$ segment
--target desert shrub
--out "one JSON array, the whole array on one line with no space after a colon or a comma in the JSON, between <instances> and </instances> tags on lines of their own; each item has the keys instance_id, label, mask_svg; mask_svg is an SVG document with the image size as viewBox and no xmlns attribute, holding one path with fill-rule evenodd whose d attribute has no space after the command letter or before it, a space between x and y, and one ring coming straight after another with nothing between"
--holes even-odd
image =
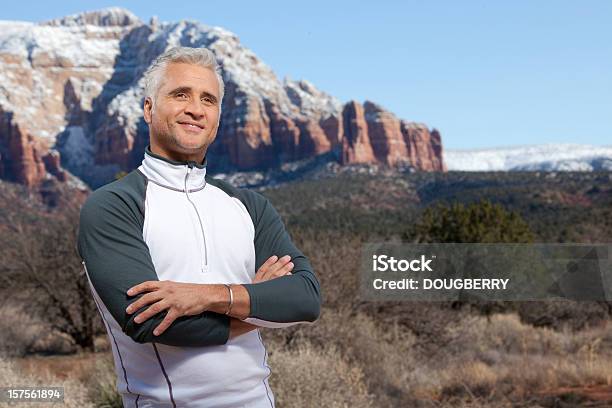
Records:
<instances>
[{"instance_id":1,"label":"desert shrub","mask_svg":"<svg viewBox=\"0 0 612 408\"><path fill-rule=\"evenodd\" d=\"M544 390L554 390L568 385L583 386L598 384L608 385L612 378L610 350L606 350L605 344L611 340L609 329L602 327L577 333L570 331L559 332L548 328L535 328L522 322L516 314L498 314L489 318L477 317L469 322L458 320L452 329L459 333L455 341L447 346L443 355L428 364L420 374L411 376L410 381L417 394L447 401L469 398L475 401L494 403L511 400L516 402L538 397L538 393Z\"/></svg>"},{"instance_id":2,"label":"desert shrub","mask_svg":"<svg viewBox=\"0 0 612 408\"><path fill-rule=\"evenodd\" d=\"M562 300L552 300L548 301L526 302L518 302L516 306L520 317L525 322L537 327L550 327L559 330L565 328L569 328L573 330L580 330L592 326L603 325L610 317L611 313L610 302L584 301Z\"/></svg>"},{"instance_id":3,"label":"desert shrub","mask_svg":"<svg viewBox=\"0 0 612 408\"><path fill-rule=\"evenodd\" d=\"M411 401L410 388L406 386L406 378L417 365L416 350L413 346L415 339L413 335L399 324L379 324L369 315L344 308L339 310L325 309L320 318L314 325L304 325L293 330L271 331L264 332L264 337L269 345L268 349L276 351L291 351L306 343L318 350L325 350L329 347L333 348L340 358L352 367L357 367L365 375L368 392L377 396L376 406L394 406L401 402Z\"/></svg>"},{"instance_id":4,"label":"desert shrub","mask_svg":"<svg viewBox=\"0 0 612 408\"><path fill-rule=\"evenodd\" d=\"M2 317L0 320L0 353L7 357L20 357L26 355L32 348L43 331L41 328L44 325L39 320L34 318L23 310L23 307L12 303L8 303L0 307L0 314Z\"/></svg>"},{"instance_id":5,"label":"desert shrub","mask_svg":"<svg viewBox=\"0 0 612 408\"><path fill-rule=\"evenodd\" d=\"M285 407L305 408L314 406L329 407L346 407L365 408L374 406L372 397L368 392L363 373L359 366L352 365L332 346L322 348L316 347L307 342L303 342L298 346L290 350L276 350L270 353L269 360L274 372L269 380L275 396L276 405L280 408Z\"/></svg>"},{"instance_id":6,"label":"desert shrub","mask_svg":"<svg viewBox=\"0 0 612 408\"><path fill-rule=\"evenodd\" d=\"M27 309L27 300L12 299L0 307L0 341L0 353L10 357L21 357L31 354L67 354L74 353L77 349L71 338L65 334L54 329L44 316L40 316L40 311Z\"/></svg>"},{"instance_id":7,"label":"desert shrub","mask_svg":"<svg viewBox=\"0 0 612 408\"><path fill-rule=\"evenodd\" d=\"M344 306L356 306L359 302L358 296L359 288L359 275L361 248L364 237L337 231L322 231L314 229L293 228L292 235L296 244L309 259L320 282L324 306L333 308Z\"/></svg>"},{"instance_id":8,"label":"desert shrub","mask_svg":"<svg viewBox=\"0 0 612 408\"><path fill-rule=\"evenodd\" d=\"M11 209L3 208L0 212L0 225L5 231L0 236L0 279L5 293L13 299L21 301L30 314L41 317L48 327L46 331L54 330L67 336L77 348L93 350L95 336L103 332L103 326L94 302L76 250L79 207L77 202L67 199L54 209L46 210L22 203Z\"/></svg>"}]
</instances>

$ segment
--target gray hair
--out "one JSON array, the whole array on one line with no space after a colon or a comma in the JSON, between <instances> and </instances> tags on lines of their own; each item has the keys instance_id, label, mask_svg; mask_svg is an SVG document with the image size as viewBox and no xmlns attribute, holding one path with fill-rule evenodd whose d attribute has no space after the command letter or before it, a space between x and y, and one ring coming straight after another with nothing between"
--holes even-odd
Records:
<instances>
[{"instance_id":1,"label":"gray hair","mask_svg":"<svg viewBox=\"0 0 612 408\"><path fill-rule=\"evenodd\" d=\"M221 69L212 51L206 48L178 47L178 46L169 49L156 58L144 74L144 96L150 98L155 105L156 95L162 83L162 77L167 67L171 63L187 63L197 65L212 70L217 78L219 85L219 110L221 113L221 104L224 94L224 83L221 73Z\"/></svg>"}]
</instances>

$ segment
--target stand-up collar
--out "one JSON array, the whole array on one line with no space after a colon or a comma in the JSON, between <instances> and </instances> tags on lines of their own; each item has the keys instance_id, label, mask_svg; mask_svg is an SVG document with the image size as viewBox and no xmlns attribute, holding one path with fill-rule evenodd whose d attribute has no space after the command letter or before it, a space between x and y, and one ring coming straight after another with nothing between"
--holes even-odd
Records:
<instances>
[{"instance_id":1,"label":"stand-up collar","mask_svg":"<svg viewBox=\"0 0 612 408\"><path fill-rule=\"evenodd\" d=\"M149 144L145 149L144 157L142 164L139 168L148 179L153 182L162 186L177 190L184 191L186 181L188 190L197 190L203 188L205 184L206 166L207 162L206 155L202 163L198 163L194 161L177 161L169 159L152 152Z\"/></svg>"}]
</instances>

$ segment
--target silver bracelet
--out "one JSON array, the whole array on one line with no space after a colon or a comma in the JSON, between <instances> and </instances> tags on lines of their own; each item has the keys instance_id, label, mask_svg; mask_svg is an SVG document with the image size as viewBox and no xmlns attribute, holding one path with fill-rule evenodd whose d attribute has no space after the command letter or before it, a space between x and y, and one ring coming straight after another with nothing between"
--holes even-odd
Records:
<instances>
[{"instance_id":1,"label":"silver bracelet","mask_svg":"<svg viewBox=\"0 0 612 408\"><path fill-rule=\"evenodd\" d=\"M230 298L227 310L225 313L225 315L229 315L231 311L233 304L233 292L230 284L224 284L228 289L230 297Z\"/></svg>"}]
</instances>

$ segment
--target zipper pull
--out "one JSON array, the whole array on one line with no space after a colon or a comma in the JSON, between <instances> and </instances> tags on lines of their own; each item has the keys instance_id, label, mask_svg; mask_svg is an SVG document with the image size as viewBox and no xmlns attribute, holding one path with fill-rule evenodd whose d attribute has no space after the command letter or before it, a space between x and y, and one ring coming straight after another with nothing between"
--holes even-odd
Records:
<instances>
[{"instance_id":1,"label":"zipper pull","mask_svg":"<svg viewBox=\"0 0 612 408\"><path fill-rule=\"evenodd\" d=\"M187 181L193 167L188 164L189 166L187 170L186 177L185 175L184 184L185 192L188 196ZM189 163L191 163L190 161Z\"/></svg>"}]
</instances>

